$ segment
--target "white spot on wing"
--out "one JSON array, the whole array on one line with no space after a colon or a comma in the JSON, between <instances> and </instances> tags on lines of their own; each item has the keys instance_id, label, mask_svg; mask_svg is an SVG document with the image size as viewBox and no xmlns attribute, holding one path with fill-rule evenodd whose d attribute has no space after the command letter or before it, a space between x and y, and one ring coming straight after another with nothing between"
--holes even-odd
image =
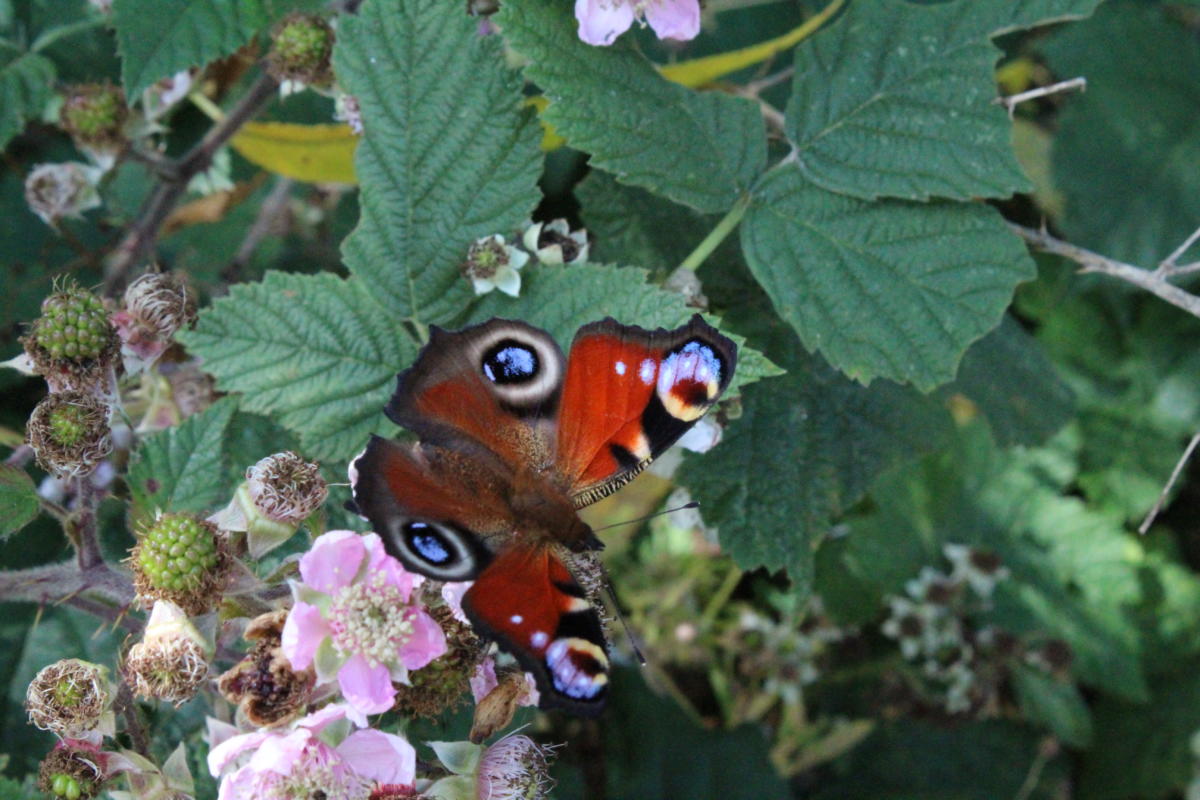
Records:
<instances>
[{"instance_id":1,"label":"white spot on wing","mask_svg":"<svg viewBox=\"0 0 1200 800\"><path fill-rule=\"evenodd\" d=\"M627 368L625 362L617 360L619 361L615 362L614 368L617 375L624 375Z\"/></svg>"},{"instance_id":2,"label":"white spot on wing","mask_svg":"<svg viewBox=\"0 0 1200 800\"><path fill-rule=\"evenodd\" d=\"M531 637L531 644L536 648L541 648L545 646L548 640L548 634L542 631L535 631Z\"/></svg>"},{"instance_id":3,"label":"white spot on wing","mask_svg":"<svg viewBox=\"0 0 1200 800\"><path fill-rule=\"evenodd\" d=\"M515 625L519 625L523 623L523 618L520 614L515 614L510 617L510 622Z\"/></svg>"},{"instance_id":4,"label":"white spot on wing","mask_svg":"<svg viewBox=\"0 0 1200 800\"><path fill-rule=\"evenodd\" d=\"M654 381L656 370L655 362L651 359L647 358L642 361L639 367L639 378L645 384L650 386Z\"/></svg>"}]
</instances>

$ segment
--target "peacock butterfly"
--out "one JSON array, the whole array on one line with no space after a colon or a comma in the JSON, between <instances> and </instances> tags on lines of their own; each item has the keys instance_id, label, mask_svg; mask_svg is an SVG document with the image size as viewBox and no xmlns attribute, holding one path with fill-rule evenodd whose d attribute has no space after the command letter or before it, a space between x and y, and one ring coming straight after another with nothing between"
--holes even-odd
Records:
<instances>
[{"instance_id":1,"label":"peacock butterfly","mask_svg":"<svg viewBox=\"0 0 1200 800\"><path fill-rule=\"evenodd\" d=\"M648 330L607 319L586 325L577 332L567 358L549 334L522 322L496 319L452 333L435 327L412 367L398 375L397 389L385 409L386 416L418 437L407 444L374 436L351 466L353 503L383 539L386 549L414 572L442 581L474 581L463 597L463 609L476 631L494 640L536 678L543 707L560 707L584 714L598 714L606 699L609 665L606 639L599 615L570 567L578 556L603 546L576 511L618 490L671 445L709 409L729 384L736 364L736 345L697 315L676 330Z\"/></svg>"}]
</instances>

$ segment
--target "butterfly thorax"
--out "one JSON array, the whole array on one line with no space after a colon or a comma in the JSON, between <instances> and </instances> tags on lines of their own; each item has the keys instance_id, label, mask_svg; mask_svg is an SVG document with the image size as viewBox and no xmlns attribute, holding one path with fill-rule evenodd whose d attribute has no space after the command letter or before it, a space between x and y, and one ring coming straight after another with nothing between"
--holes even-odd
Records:
<instances>
[{"instance_id":1,"label":"butterfly thorax","mask_svg":"<svg viewBox=\"0 0 1200 800\"><path fill-rule=\"evenodd\" d=\"M579 518L570 496L551 479L538 471L522 470L514 478L509 500L517 532L526 540L560 544L575 552L593 548L597 540L590 527Z\"/></svg>"}]
</instances>

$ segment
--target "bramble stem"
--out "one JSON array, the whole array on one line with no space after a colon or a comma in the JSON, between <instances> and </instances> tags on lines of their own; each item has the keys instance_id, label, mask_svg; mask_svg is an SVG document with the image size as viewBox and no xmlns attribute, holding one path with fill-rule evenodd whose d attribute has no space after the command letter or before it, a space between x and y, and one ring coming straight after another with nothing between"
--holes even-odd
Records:
<instances>
[{"instance_id":1,"label":"bramble stem","mask_svg":"<svg viewBox=\"0 0 1200 800\"><path fill-rule=\"evenodd\" d=\"M681 263L677 269L695 271L720 244L740 223L750 205L751 197L749 193L745 193L738 198L733 206L711 231Z\"/></svg>"}]
</instances>

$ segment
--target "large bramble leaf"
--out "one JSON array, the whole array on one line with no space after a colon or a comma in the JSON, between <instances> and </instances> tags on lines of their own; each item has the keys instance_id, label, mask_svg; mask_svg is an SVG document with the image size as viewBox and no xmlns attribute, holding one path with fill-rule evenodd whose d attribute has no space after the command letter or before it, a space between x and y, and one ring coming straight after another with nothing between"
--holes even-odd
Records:
<instances>
[{"instance_id":1,"label":"large bramble leaf","mask_svg":"<svg viewBox=\"0 0 1200 800\"><path fill-rule=\"evenodd\" d=\"M1091 20L1064 28L1043 46L1051 69L1065 77L1085 75L1088 81L1087 93L1073 95L1065 102L1053 148L1054 180L1065 196L1065 213L1059 223L1071 242L1135 264L1151 268L1176 248L1200 223L1200 173L1193 166L1200 161L1200 85L1194 78L1200 71L1200 41L1160 6L1108 2Z\"/></svg>"},{"instance_id":2,"label":"large bramble leaf","mask_svg":"<svg viewBox=\"0 0 1200 800\"><path fill-rule=\"evenodd\" d=\"M244 392L243 410L270 414L287 428L299 434L306 454L323 459L345 458L362 447L370 433L385 429L382 409L393 388L395 374L409 364L416 353L412 338L400 327L399 320L380 306L373 291L356 278L344 280L328 274L302 275L269 272L261 283L239 284L202 314L196 328L179 336L188 348L204 359L205 369L216 377L221 390Z\"/></svg>"},{"instance_id":3,"label":"large bramble leaf","mask_svg":"<svg viewBox=\"0 0 1200 800\"><path fill-rule=\"evenodd\" d=\"M473 240L493 234L511 234L530 214L541 196L536 185L541 171L540 134L532 111L522 107L521 76L505 67L501 37L478 35L476 22L464 14L449 12L441 0L366 0L357 15L342 17L334 66L345 89L358 99L365 131L357 149L355 168L361 187L361 218L358 226L342 247L347 267L369 284L396 317L433 323L451 320L468 302L472 294L459 269Z\"/></svg>"},{"instance_id":4,"label":"large bramble leaf","mask_svg":"<svg viewBox=\"0 0 1200 800\"><path fill-rule=\"evenodd\" d=\"M994 2L970 0L924 7L897 0L855 1L835 23L797 48L793 93L788 106L787 127L801 172L810 180L827 189L869 199L885 196L924 200L932 196L961 199L1006 196L1029 187L1010 145L1010 122L1004 109L992 102L996 96L993 68L1000 51L987 39L987 25L979 19Z\"/></svg>"},{"instance_id":5,"label":"large bramble leaf","mask_svg":"<svg viewBox=\"0 0 1200 800\"><path fill-rule=\"evenodd\" d=\"M1077 748L1085 748L1090 744L1094 730L1090 711L1076 684L1049 675L1038 668L1018 664L1012 672L1012 679L1018 702L1025 717L1031 722L1044 725L1065 742Z\"/></svg>"},{"instance_id":6,"label":"large bramble leaf","mask_svg":"<svg viewBox=\"0 0 1200 800\"><path fill-rule=\"evenodd\" d=\"M997 442L1003 445L1036 445L1042 443L1068 422L1074 409L1074 397L1037 341L1023 330L1013 318L1006 316L998 328L971 346L963 357L956 380L940 389L938 395L952 402L962 396L979 409L990 426Z\"/></svg>"},{"instance_id":7,"label":"large bramble leaf","mask_svg":"<svg viewBox=\"0 0 1200 800\"><path fill-rule=\"evenodd\" d=\"M127 478L133 501L134 522L142 522L152 518L156 510L173 511L210 512L229 495L232 488L223 458L226 431L238 405L238 398L225 398L173 428L158 432L143 443L135 455Z\"/></svg>"},{"instance_id":8,"label":"large bramble leaf","mask_svg":"<svg viewBox=\"0 0 1200 800\"><path fill-rule=\"evenodd\" d=\"M577 330L585 324L610 316L623 323L649 328L662 327L671 328L684 324L697 311L686 306L682 297L646 282L646 271L635 268L593 264L583 266L528 268L523 273L524 284L519 298L510 298L497 293L489 294L472 308L468 321L479 322L495 317L518 318L547 329L564 348L568 348ZM761 378L780 374L781 370L755 349L746 346L744 337L732 333L731 337L739 347L737 370L729 390L730 395L743 386Z\"/></svg>"},{"instance_id":9,"label":"large bramble leaf","mask_svg":"<svg viewBox=\"0 0 1200 800\"><path fill-rule=\"evenodd\" d=\"M0 541L14 533L36 518L39 512L39 502L35 486L27 473L17 467L0 463Z\"/></svg>"},{"instance_id":10,"label":"large bramble leaf","mask_svg":"<svg viewBox=\"0 0 1200 800\"><path fill-rule=\"evenodd\" d=\"M1034 266L1020 240L1007 230L995 209L979 204L957 203L920 204L896 200L871 203L823 190L807 182L795 166L785 165L773 171L756 192L741 231L743 249L752 272L770 296L779 315L794 327L807 348L821 352L835 367L865 384L878 376L911 383L926 391L953 378L963 353L971 343L997 326L1018 282L1034 276Z\"/></svg>"},{"instance_id":11,"label":"large bramble leaf","mask_svg":"<svg viewBox=\"0 0 1200 800\"><path fill-rule=\"evenodd\" d=\"M637 52L628 37L609 47L593 47L580 41L569 5L553 0L530 0L504 5L498 21L517 50L532 61L525 70L551 101L543 116L575 148L590 153L592 164L614 174L621 181L642 187L704 212L715 213L727 210L759 174L766 160L765 129L756 104L720 93L697 93L662 78L653 65Z\"/></svg>"},{"instance_id":12,"label":"large bramble leaf","mask_svg":"<svg viewBox=\"0 0 1200 800\"><path fill-rule=\"evenodd\" d=\"M191 67L201 67L211 61L231 53L243 45L259 30L272 21L265 0L114 0L112 17L122 61L122 84L131 103L146 88L163 78Z\"/></svg>"},{"instance_id":13,"label":"large bramble leaf","mask_svg":"<svg viewBox=\"0 0 1200 800\"><path fill-rule=\"evenodd\" d=\"M4 148L12 138L22 130L27 120L39 116L52 94L56 73L54 64L44 56L36 53L22 51L5 43L0 43L0 123L0 149Z\"/></svg>"}]
</instances>

